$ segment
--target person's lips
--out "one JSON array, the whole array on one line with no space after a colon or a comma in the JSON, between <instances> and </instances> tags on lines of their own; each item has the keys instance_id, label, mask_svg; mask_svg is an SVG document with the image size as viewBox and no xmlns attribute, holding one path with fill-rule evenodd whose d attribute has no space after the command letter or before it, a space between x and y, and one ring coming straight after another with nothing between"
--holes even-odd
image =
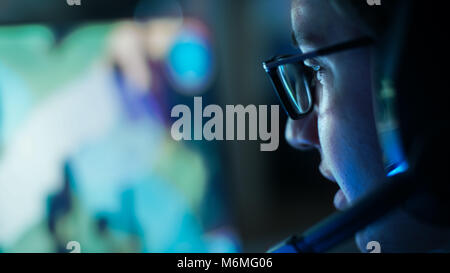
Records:
<instances>
[{"instance_id":1,"label":"person's lips","mask_svg":"<svg viewBox=\"0 0 450 273\"><path fill-rule=\"evenodd\" d=\"M349 203L342 190L343 189L339 189L334 198L334 206L339 210L343 210L347 208L349 204ZM319 167L319 169L322 175L327 179L335 183L337 183L336 179L334 177L330 171L326 168L325 168L323 163L321 163Z\"/></svg>"}]
</instances>

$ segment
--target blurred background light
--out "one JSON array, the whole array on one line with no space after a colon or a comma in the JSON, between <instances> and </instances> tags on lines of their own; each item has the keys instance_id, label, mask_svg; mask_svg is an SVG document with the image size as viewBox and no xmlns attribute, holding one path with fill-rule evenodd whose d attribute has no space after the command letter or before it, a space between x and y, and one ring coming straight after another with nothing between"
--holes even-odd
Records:
<instances>
[{"instance_id":1,"label":"blurred background light","mask_svg":"<svg viewBox=\"0 0 450 273\"><path fill-rule=\"evenodd\" d=\"M147 48L149 57L153 60L160 60L164 59L167 55L176 37L182 26L182 22L179 18L173 17L167 17L163 18L160 18L149 21L146 25L146 30Z\"/></svg>"},{"instance_id":2,"label":"blurred background light","mask_svg":"<svg viewBox=\"0 0 450 273\"><path fill-rule=\"evenodd\" d=\"M134 11L134 20L138 22L142 22L146 23L149 20L153 20L156 18L161 18L165 17L176 18L181 22L183 18L183 10L181 5L179 1L175 0L166 0L162 1L148 0L140 0L137 4Z\"/></svg>"},{"instance_id":3,"label":"blurred background light","mask_svg":"<svg viewBox=\"0 0 450 273\"><path fill-rule=\"evenodd\" d=\"M278 104L277 99L260 65L267 56L292 50L290 35L289 0L259 0L227 1L193 0L166 1L112 0L82 1L82 7L69 7L64 1L6 0L9 8L0 10L0 41L0 86L1 134L9 136L0 151L0 251L25 252L66 252L66 242L75 240L81 242L82 252L197 251L218 252L263 251L279 239L309 226L334 210L331 200L337 186L325 182L316 170L318 159L295 152L284 141L274 153L262 153L250 142L175 142L170 135L170 111L172 105L191 103L193 94L203 94L206 104ZM70 166L72 175L68 184L64 166ZM293 169L299 176L292 179Z\"/></svg>"},{"instance_id":4,"label":"blurred background light","mask_svg":"<svg viewBox=\"0 0 450 273\"><path fill-rule=\"evenodd\" d=\"M167 57L168 70L170 79L176 90L183 94L193 95L200 94L205 91L212 79L214 67L214 59L209 37L204 24L197 20L187 20L183 26L178 35L175 39Z\"/></svg>"},{"instance_id":5,"label":"blurred background light","mask_svg":"<svg viewBox=\"0 0 450 273\"><path fill-rule=\"evenodd\" d=\"M19 126L26 117L31 107L32 99L28 88L22 78L0 63L0 79L3 79L0 83L0 102L2 103L1 114L0 113L1 120L0 124L1 140L5 142L5 146L11 139Z\"/></svg>"}]
</instances>

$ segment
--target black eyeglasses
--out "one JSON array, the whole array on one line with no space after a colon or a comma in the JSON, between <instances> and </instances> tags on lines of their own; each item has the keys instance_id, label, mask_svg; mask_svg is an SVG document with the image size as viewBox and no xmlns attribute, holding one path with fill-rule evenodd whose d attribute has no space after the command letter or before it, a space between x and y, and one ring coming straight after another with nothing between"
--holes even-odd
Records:
<instances>
[{"instance_id":1,"label":"black eyeglasses","mask_svg":"<svg viewBox=\"0 0 450 273\"><path fill-rule=\"evenodd\" d=\"M373 43L373 39L365 37L326 47L313 52L290 55L278 56L263 63L263 67L270 77L274 87L283 107L291 119L297 120L303 118L312 111L314 103L314 97L315 79L314 72L319 70L318 69L308 67L302 63L306 60L339 52L355 48L367 46Z\"/></svg>"}]
</instances>

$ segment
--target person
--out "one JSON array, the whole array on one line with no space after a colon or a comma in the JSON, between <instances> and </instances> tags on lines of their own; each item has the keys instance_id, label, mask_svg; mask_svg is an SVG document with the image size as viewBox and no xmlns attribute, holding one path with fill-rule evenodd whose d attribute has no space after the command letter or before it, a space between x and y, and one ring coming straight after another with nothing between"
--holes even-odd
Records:
<instances>
[{"instance_id":1,"label":"person","mask_svg":"<svg viewBox=\"0 0 450 273\"><path fill-rule=\"evenodd\" d=\"M339 185L340 189L334 197L334 206L342 211L385 181L386 169L375 119L373 95L374 77L374 47L366 36L376 40L380 32L386 28L386 22L369 14L361 20L349 12L358 5L367 4L363 1L340 1L318 0L293 0L291 10L292 30L295 44L304 56L311 53L309 58L296 58L301 61L296 65L295 58L282 60L274 59L264 64L271 77L282 102L289 115L285 133L288 143L299 150L317 149L321 156L320 172L323 176ZM356 237L356 243L361 251L367 251L367 244L372 241L379 242L382 252L416 252L433 251L446 248L450 241L450 230L444 227L434 226L419 220L403 209L398 209L358 233ZM296 75L296 82L292 83L292 75ZM384 1L381 5L390 5ZM366 6L373 9L380 8Z\"/></svg>"}]
</instances>

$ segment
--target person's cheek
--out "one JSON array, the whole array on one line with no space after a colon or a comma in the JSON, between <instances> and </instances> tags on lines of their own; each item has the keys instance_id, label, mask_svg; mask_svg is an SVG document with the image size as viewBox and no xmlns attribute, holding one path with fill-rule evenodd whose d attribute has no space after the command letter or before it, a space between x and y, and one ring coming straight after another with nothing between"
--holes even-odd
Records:
<instances>
[{"instance_id":1,"label":"person's cheek","mask_svg":"<svg viewBox=\"0 0 450 273\"><path fill-rule=\"evenodd\" d=\"M346 72L349 69L343 65L341 66L330 63L323 78L318 106L318 121L319 137L322 149L322 155L324 162L330 170L348 200L352 201L361 195L364 189L358 170L361 159L364 155L359 155L356 147L361 141L357 135L361 133L361 122L354 118L357 114L355 101L352 101L351 95L352 89L346 84L350 77Z\"/></svg>"},{"instance_id":2,"label":"person's cheek","mask_svg":"<svg viewBox=\"0 0 450 273\"><path fill-rule=\"evenodd\" d=\"M344 143L344 141L349 138L345 135L345 127L343 127L339 118L340 114L337 105L333 103L334 99L333 96L327 95L325 94L323 97L320 114L318 116L318 127L320 143L321 143L323 164L330 170L334 178L348 199L355 194L350 194L353 190L347 178L346 170L343 163L349 160L350 158L347 152L348 144ZM327 88L325 86L324 90L326 94Z\"/></svg>"},{"instance_id":3,"label":"person's cheek","mask_svg":"<svg viewBox=\"0 0 450 273\"><path fill-rule=\"evenodd\" d=\"M336 69L336 74L334 83L336 95L335 103L337 108L334 114L336 115L335 121L339 131L338 136L341 139L337 145L339 145L339 151L343 156L340 160L341 163L337 162L341 178L347 186L348 190L348 195L351 201L358 198L372 189L384 178L384 172L382 158L375 123L371 86L370 65L369 57L361 52L358 54L350 54L342 55L343 58L335 61L339 64L339 69Z\"/></svg>"}]
</instances>

